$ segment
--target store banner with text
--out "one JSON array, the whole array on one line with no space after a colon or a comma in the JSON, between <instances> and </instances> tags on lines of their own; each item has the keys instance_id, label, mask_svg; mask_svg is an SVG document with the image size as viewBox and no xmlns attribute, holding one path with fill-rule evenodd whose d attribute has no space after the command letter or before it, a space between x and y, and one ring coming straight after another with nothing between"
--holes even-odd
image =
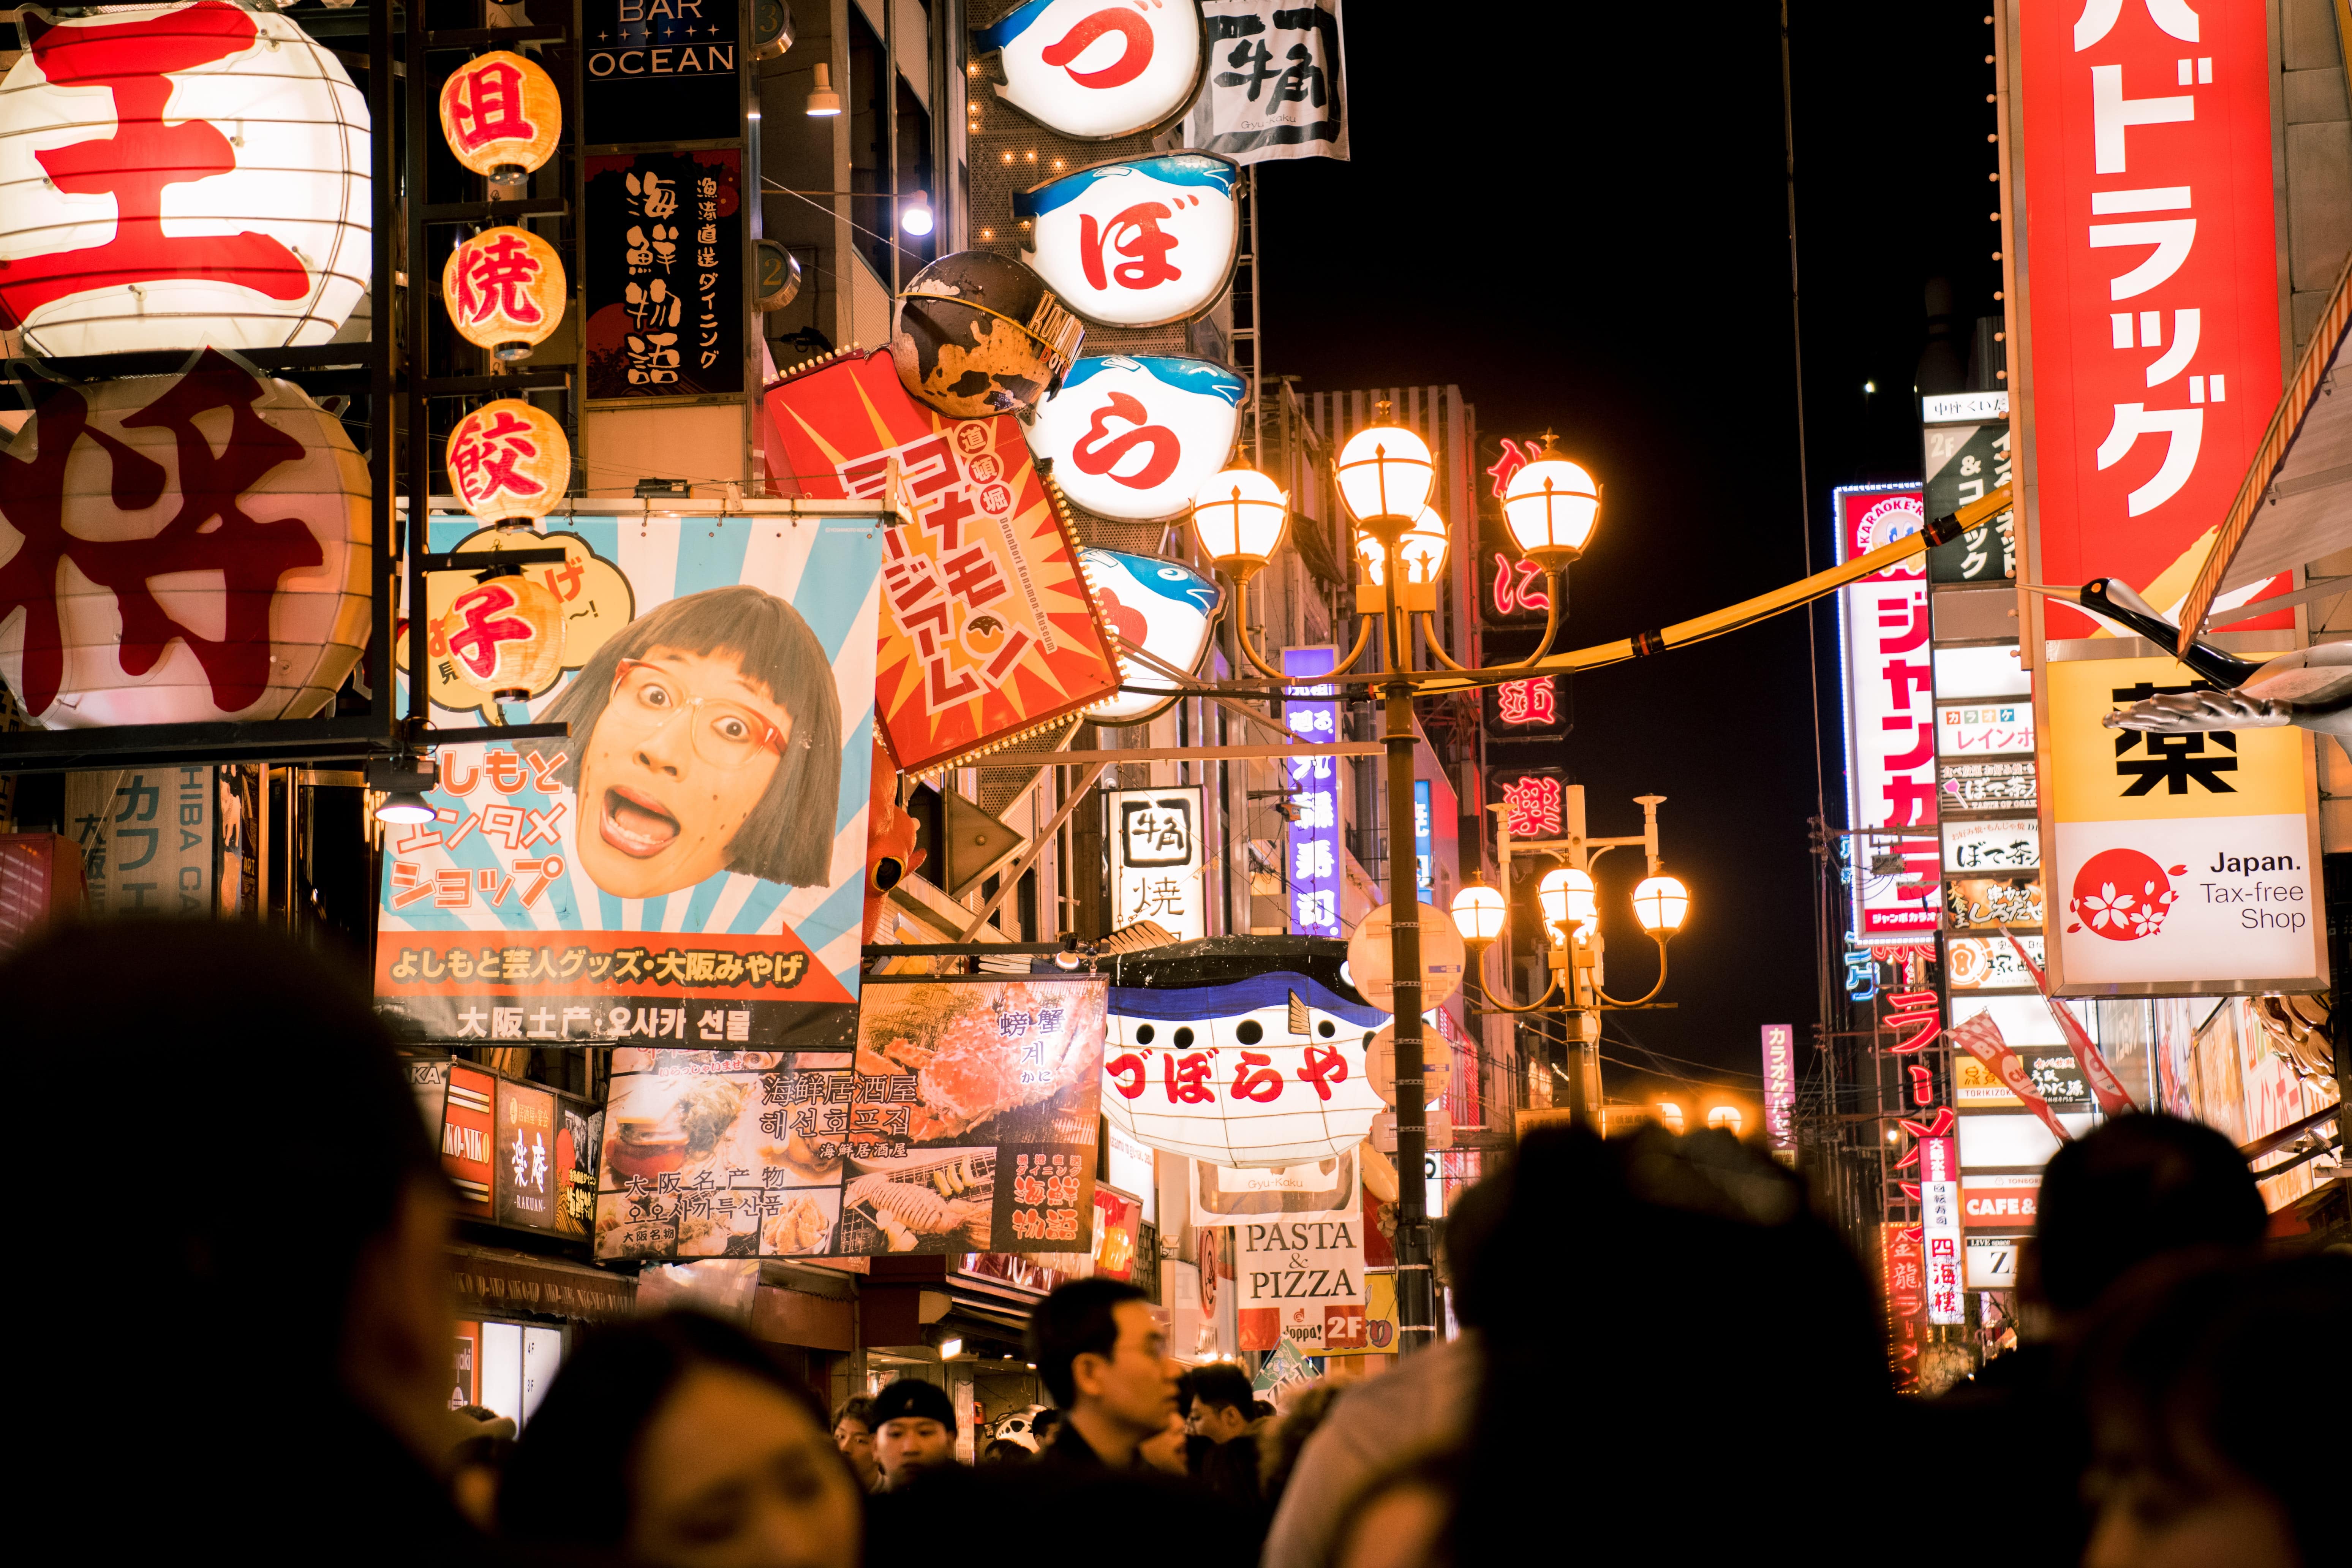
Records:
<instances>
[{"instance_id":1,"label":"store banner with text","mask_svg":"<svg viewBox=\"0 0 2352 1568\"><path fill-rule=\"evenodd\" d=\"M1849 823L1853 828L1911 830L1919 836L1856 837L1852 842L1855 940L1864 944L1916 942L1937 931L1939 856L1936 840L1937 726L1933 697L1927 580L1917 557L1839 589L1845 710ZM1921 531L1926 517L1916 487L1873 486L1838 489L1832 494L1839 561L1849 560Z\"/></svg>"},{"instance_id":2,"label":"store banner with text","mask_svg":"<svg viewBox=\"0 0 2352 1568\"><path fill-rule=\"evenodd\" d=\"M615 1052L595 1223L595 1253L600 1259L912 1254L1091 1252L1106 980L1090 974L998 980L869 977L854 1050L721 1052L629 1047Z\"/></svg>"},{"instance_id":3,"label":"store banner with text","mask_svg":"<svg viewBox=\"0 0 2352 1568\"><path fill-rule=\"evenodd\" d=\"M694 152L636 152L586 159L585 293L587 395L592 400L737 395L745 391L745 271L741 152L726 149Z\"/></svg>"},{"instance_id":4,"label":"store banner with text","mask_svg":"<svg viewBox=\"0 0 2352 1568\"><path fill-rule=\"evenodd\" d=\"M1366 1268L1360 1218L1343 1217L1324 1222L1272 1218L1234 1225L1239 1326L1243 1349L1267 1351L1286 1342L1301 1354L1322 1354L1328 1348L1365 1349Z\"/></svg>"},{"instance_id":5,"label":"store banner with text","mask_svg":"<svg viewBox=\"0 0 2352 1568\"><path fill-rule=\"evenodd\" d=\"M568 721L569 738L441 747L434 821L386 827L375 976L379 1007L432 1040L528 1046L650 1044L848 1049L855 1030L871 747L877 590L883 552L878 517L572 518L545 538L567 550L565 563L530 568L563 610L562 665L527 701L500 703L461 679L472 662L532 628L466 592L428 620L434 720L445 726L480 722L443 704L488 702L511 721ZM430 542L443 552L488 537L467 520L434 519Z\"/></svg>"}]
</instances>

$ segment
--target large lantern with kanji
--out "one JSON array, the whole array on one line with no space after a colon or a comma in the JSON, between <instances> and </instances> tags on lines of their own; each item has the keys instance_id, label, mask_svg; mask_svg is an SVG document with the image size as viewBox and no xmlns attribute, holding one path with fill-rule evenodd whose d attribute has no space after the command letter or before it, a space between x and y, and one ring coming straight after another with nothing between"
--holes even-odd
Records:
<instances>
[{"instance_id":1,"label":"large lantern with kanji","mask_svg":"<svg viewBox=\"0 0 2352 1568\"><path fill-rule=\"evenodd\" d=\"M48 356L68 356L201 347L263 349L328 342L366 293L370 267L370 131L365 101L337 58L283 13L209 0L191 4L125 6L43 22L0 85L0 326L22 328L27 348Z\"/></svg>"},{"instance_id":2,"label":"large lantern with kanji","mask_svg":"<svg viewBox=\"0 0 2352 1568\"><path fill-rule=\"evenodd\" d=\"M521 360L556 331L565 311L567 282L561 258L551 246L525 227L504 226L481 231L453 248L443 270L443 300L453 324L468 342L491 350L502 361Z\"/></svg>"},{"instance_id":3,"label":"large lantern with kanji","mask_svg":"<svg viewBox=\"0 0 2352 1568\"><path fill-rule=\"evenodd\" d=\"M485 523L535 520L549 513L563 498L570 479L572 454L561 423L522 398L501 398L467 415L451 432L445 453L452 490L471 514Z\"/></svg>"},{"instance_id":4,"label":"large lantern with kanji","mask_svg":"<svg viewBox=\"0 0 2352 1568\"><path fill-rule=\"evenodd\" d=\"M504 701L522 701L551 688L563 671L564 616L562 600L545 584L514 566L493 567L474 587L459 590L436 626L428 647L436 658L446 655L456 662L462 679ZM528 531L516 531L520 544L537 546L542 542Z\"/></svg>"},{"instance_id":5,"label":"large lantern with kanji","mask_svg":"<svg viewBox=\"0 0 2352 1568\"><path fill-rule=\"evenodd\" d=\"M561 99L554 82L541 66L522 55L501 49L472 59L454 72L443 86L439 100L440 121L446 144L457 160L472 172L503 181L515 179L544 164L560 141L562 124Z\"/></svg>"},{"instance_id":6,"label":"large lantern with kanji","mask_svg":"<svg viewBox=\"0 0 2352 1568\"><path fill-rule=\"evenodd\" d=\"M36 381L37 408L0 459L0 671L34 721L50 729L310 717L325 707L358 660L372 628L370 484L366 466L338 421L293 384L262 377L231 356L205 351L181 374L76 385Z\"/></svg>"}]
</instances>

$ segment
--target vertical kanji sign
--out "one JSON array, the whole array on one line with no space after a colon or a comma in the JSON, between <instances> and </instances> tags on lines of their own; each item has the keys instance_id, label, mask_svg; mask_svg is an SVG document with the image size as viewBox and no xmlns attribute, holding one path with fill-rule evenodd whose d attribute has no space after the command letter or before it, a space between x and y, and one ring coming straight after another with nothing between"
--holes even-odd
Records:
<instances>
[{"instance_id":1,"label":"vertical kanji sign","mask_svg":"<svg viewBox=\"0 0 2352 1568\"><path fill-rule=\"evenodd\" d=\"M1845 691L1849 826L1876 834L1851 839L1855 938L1862 944L1916 942L1937 931L1940 858L1935 837L1937 749L1927 578L1916 556L1840 590L1843 668ZM1919 531L1926 519L1916 487L1848 487L1832 491L1840 560L1848 560Z\"/></svg>"},{"instance_id":2,"label":"vertical kanji sign","mask_svg":"<svg viewBox=\"0 0 2352 1568\"><path fill-rule=\"evenodd\" d=\"M588 395L597 400L741 395L747 388L744 330L747 278L744 254L740 152L722 149L696 152L642 152L591 157L586 165L587 212L585 248Z\"/></svg>"},{"instance_id":3,"label":"vertical kanji sign","mask_svg":"<svg viewBox=\"0 0 2352 1568\"><path fill-rule=\"evenodd\" d=\"M1336 760L1328 754L1287 757L1284 763L1288 823L1286 834L1286 878L1290 901L1289 926L1292 934L1337 938L1342 935L1339 907L1342 883L1339 772ZM1339 710L1336 687L1305 688L1285 703L1285 722L1294 738L1303 744L1329 744L1339 739ZM1329 673L1337 666L1336 649L1327 647L1284 648L1280 663L1286 677L1310 678Z\"/></svg>"},{"instance_id":4,"label":"vertical kanji sign","mask_svg":"<svg viewBox=\"0 0 2352 1568\"><path fill-rule=\"evenodd\" d=\"M1207 936L1202 840L1203 785L1108 791L1103 793L1110 846L1114 929L1148 919L1183 941Z\"/></svg>"}]
</instances>

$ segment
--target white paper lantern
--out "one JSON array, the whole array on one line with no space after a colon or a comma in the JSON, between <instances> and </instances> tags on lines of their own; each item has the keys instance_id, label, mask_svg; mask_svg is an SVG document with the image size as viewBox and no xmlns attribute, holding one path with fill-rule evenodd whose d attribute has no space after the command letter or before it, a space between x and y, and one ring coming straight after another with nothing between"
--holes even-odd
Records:
<instances>
[{"instance_id":1,"label":"white paper lantern","mask_svg":"<svg viewBox=\"0 0 2352 1568\"><path fill-rule=\"evenodd\" d=\"M259 377L234 358L206 352L181 374L51 388L0 462L0 672L31 717L48 729L307 717L323 709L358 660L372 628L371 486L364 462L337 421L293 384Z\"/></svg>"},{"instance_id":2,"label":"white paper lantern","mask_svg":"<svg viewBox=\"0 0 2352 1568\"><path fill-rule=\"evenodd\" d=\"M1033 454L1053 461L1055 479L1071 502L1098 516L1130 521L1159 521L1184 515L1203 481L1220 469L1234 448L1246 384L1223 364L1186 357L1111 355L1081 357L1068 370L1059 389L1043 402L1024 432Z\"/></svg>"},{"instance_id":3,"label":"white paper lantern","mask_svg":"<svg viewBox=\"0 0 2352 1568\"><path fill-rule=\"evenodd\" d=\"M336 58L284 15L209 0L188 5L125 7L61 19L37 35L0 83L0 304L6 325L22 325L28 348L55 357L215 345L246 350L323 343L335 336L367 290L370 264L369 120L364 100Z\"/></svg>"},{"instance_id":4,"label":"white paper lantern","mask_svg":"<svg viewBox=\"0 0 2352 1568\"><path fill-rule=\"evenodd\" d=\"M1103 163L1062 174L1013 198L1015 216L1030 221L1029 249L1022 256L1067 307L1089 321L1113 327L1147 327L1187 321L1207 310L1228 285L1237 252L1238 212L1234 193L1239 165L1216 155L1186 152Z\"/></svg>"}]
</instances>

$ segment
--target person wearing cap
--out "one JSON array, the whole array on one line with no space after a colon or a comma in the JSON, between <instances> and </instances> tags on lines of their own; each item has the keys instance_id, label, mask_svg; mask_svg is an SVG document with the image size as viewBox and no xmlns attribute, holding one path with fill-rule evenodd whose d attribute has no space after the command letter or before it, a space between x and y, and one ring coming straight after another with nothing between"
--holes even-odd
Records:
<instances>
[{"instance_id":1,"label":"person wearing cap","mask_svg":"<svg viewBox=\"0 0 2352 1568\"><path fill-rule=\"evenodd\" d=\"M871 1402L875 1456L881 1468L883 1491L894 1491L905 1489L924 1470L954 1466L957 1424L953 1407L946 1393L936 1385L916 1378L903 1378L884 1388Z\"/></svg>"}]
</instances>

